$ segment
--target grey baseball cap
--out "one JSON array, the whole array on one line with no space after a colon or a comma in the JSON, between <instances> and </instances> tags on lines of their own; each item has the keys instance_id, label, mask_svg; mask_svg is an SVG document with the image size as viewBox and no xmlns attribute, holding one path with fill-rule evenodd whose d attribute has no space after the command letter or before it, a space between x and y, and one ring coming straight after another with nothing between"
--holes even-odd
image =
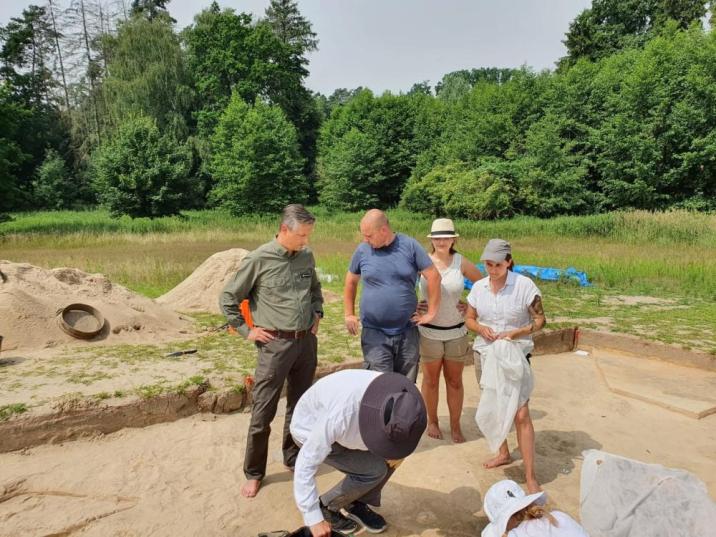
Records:
<instances>
[{"instance_id":1,"label":"grey baseball cap","mask_svg":"<svg viewBox=\"0 0 716 537\"><path fill-rule=\"evenodd\" d=\"M501 239L490 239L488 242L480 258L481 261L486 261L501 262L505 260L508 255L511 255L511 246L509 242Z\"/></svg>"}]
</instances>

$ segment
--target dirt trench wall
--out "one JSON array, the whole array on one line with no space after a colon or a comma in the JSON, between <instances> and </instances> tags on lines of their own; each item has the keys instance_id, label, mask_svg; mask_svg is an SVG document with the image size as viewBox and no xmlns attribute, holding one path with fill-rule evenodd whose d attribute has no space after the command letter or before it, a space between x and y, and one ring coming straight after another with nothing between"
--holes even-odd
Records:
<instances>
[{"instance_id":1,"label":"dirt trench wall","mask_svg":"<svg viewBox=\"0 0 716 537\"><path fill-rule=\"evenodd\" d=\"M710 371L716 371L716 356L709 354L659 342L641 339L635 336L585 329L580 329L578 336L578 346L586 349L595 348L609 349L636 355L649 357L683 366L693 367Z\"/></svg>"},{"instance_id":2,"label":"dirt trench wall","mask_svg":"<svg viewBox=\"0 0 716 537\"><path fill-rule=\"evenodd\" d=\"M183 394L164 394L148 399L140 399L116 406L87 406L83 408L61 409L54 413L35 416L19 417L0 424L0 453L12 451L48 443L58 443L92 435L112 433L126 427L142 427L163 422L171 421L197 413L199 397L207 388L199 386Z\"/></svg>"}]
</instances>

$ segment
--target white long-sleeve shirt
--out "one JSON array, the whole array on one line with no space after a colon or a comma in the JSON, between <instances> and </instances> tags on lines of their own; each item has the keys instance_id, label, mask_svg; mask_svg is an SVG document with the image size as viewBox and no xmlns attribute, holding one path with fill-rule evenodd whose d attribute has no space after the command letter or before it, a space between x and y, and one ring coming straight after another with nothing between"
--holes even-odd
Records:
<instances>
[{"instance_id":1,"label":"white long-sleeve shirt","mask_svg":"<svg viewBox=\"0 0 716 537\"><path fill-rule=\"evenodd\" d=\"M318 381L302 395L294 411L290 427L290 431L294 439L301 447L296 461L294 475L294 494L296 503L303 516L304 522L308 527L325 520L320 510L319 497L315 479L318 468L330 453L333 443L337 443L348 449L369 451L362 439L359 428L359 411L362 398L369 384L381 373L367 370L344 370L329 375Z\"/></svg>"}]
</instances>

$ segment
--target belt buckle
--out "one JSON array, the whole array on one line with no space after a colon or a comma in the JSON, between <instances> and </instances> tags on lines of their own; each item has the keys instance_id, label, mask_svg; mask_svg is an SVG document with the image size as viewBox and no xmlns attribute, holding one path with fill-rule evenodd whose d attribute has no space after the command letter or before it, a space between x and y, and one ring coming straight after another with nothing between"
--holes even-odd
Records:
<instances>
[{"instance_id":1,"label":"belt buckle","mask_svg":"<svg viewBox=\"0 0 716 537\"><path fill-rule=\"evenodd\" d=\"M294 339L299 339L299 332L300 332L299 330L295 330L294 333Z\"/></svg>"}]
</instances>

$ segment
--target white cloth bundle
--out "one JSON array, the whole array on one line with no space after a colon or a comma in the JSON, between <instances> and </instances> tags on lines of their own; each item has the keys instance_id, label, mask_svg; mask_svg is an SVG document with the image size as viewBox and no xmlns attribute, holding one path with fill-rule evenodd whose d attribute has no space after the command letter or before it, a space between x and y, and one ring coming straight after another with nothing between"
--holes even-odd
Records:
<instances>
[{"instance_id":1,"label":"white cloth bundle","mask_svg":"<svg viewBox=\"0 0 716 537\"><path fill-rule=\"evenodd\" d=\"M596 450L583 451L584 459L581 472L580 496L582 524L592 537L702 537L716 535L716 504L709 496L706 485L694 475L682 470L672 469L658 465L645 463Z\"/></svg>"},{"instance_id":2,"label":"white cloth bundle","mask_svg":"<svg viewBox=\"0 0 716 537\"><path fill-rule=\"evenodd\" d=\"M528 401L534 386L533 374L520 344L506 339L499 339L492 343L481 357L482 369L480 384L482 392L475 418L478 426L485 437L491 450L496 452L510 431L517 410Z\"/></svg>"}]
</instances>

